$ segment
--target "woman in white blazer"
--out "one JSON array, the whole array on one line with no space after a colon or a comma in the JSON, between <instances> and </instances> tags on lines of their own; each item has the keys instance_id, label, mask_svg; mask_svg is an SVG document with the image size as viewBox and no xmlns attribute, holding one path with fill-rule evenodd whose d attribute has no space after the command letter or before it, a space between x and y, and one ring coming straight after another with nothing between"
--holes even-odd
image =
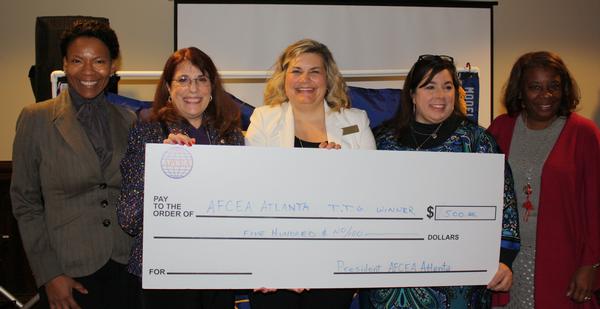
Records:
<instances>
[{"instance_id":1,"label":"woman in white blazer","mask_svg":"<svg viewBox=\"0 0 600 309\"><path fill-rule=\"evenodd\" d=\"M329 49L324 44L305 38L289 46L279 58L275 65L274 72L266 86L264 96L264 106L256 108L251 117L251 122L246 135L246 145L255 146L293 147L306 148L311 147L345 149L375 149L375 142L369 126L369 120L365 111L351 108L349 99L346 93L346 85Z\"/></svg>"},{"instance_id":2,"label":"woman in white blazer","mask_svg":"<svg viewBox=\"0 0 600 309\"><path fill-rule=\"evenodd\" d=\"M375 141L369 126L369 120L365 111L350 108L350 102L346 93L346 85L329 49L324 44L305 38L289 46L278 59L275 65L273 74L267 83L264 95L264 106L256 108L251 117L251 122L246 135L246 145L253 146L341 149L375 149ZM250 300L252 309L275 308L349 308L355 290L350 289L304 290L306 289L279 290L260 288L250 295Z\"/></svg>"}]
</instances>

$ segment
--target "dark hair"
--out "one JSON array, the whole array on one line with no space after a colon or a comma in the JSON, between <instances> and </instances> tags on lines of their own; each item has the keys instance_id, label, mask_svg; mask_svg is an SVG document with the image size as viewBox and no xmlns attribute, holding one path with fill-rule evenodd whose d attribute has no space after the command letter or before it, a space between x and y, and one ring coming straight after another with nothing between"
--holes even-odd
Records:
<instances>
[{"instance_id":1,"label":"dark hair","mask_svg":"<svg viewBox=\"0 0 600 309\"><path fill-rule=\"evenodd\" d=\"M169 99L170 94L168 89L171 85L177 67L181 62L189 61L209 78L211 86L211 92L212 100L203 113L204 116L203 121L216 128L221 136L226 136L239 128L240 124L240 111L233 101L230 95L224 91L220 77L216 68L210 57L196 47L189 47L178 50L171 55L166 62L161 76L157 86L152 107L153 111L152 120L157 121L163 121L173 123L180 123L186 120L178 113L175 106Z\"/></svg>"},{"instance_id":2,"label":"dark hair","mask_svg":"<svg viewBox=\"0 0 600 309\"><path fill-rule=\"evenodd\" d=\"M558 116L567 116L574 111L580 100L580 94L578 86L561 58L556 53L545 51L525 53L517 60L513 66L508 80L503 89L502 104L506 107L508 115L513 116L517 115L524 109L522 100L524 87L524 76L526 71L535 68L541 68L554 70L560 76L562 89L561 101L557 112Z\"/></svg>"},{"instance_id":3,"label":"dark hair","mask_svg":"<svg viewBox=\"0 0 600 309\"><path fill-rule=\"evenodd\" d=\"M446 56L429 56L421 58L413 65L405 79L402 92L401 105L393 118L388 121L386 125L392 128L395 132L396 137L399 138L406 133L411 124L415 122L415 116L412 96L420 85L428 85L434 77L439 73L445 70L449 72L452 77L452 81L455 91L454 114L466 120L466 116L461 106L460 99L460 84L456 68L452 61Z\"/></svg>"},{"instance_id":4,"label":"dark hair","mask_svg":"<svg viewBox=\"0 0 600 309\"><path fill-rule=\"evenodd\" d=\"M60 46L62 57L65 58L69 47L74 40L80 37L89 37L98 39L104 43L108 49L112 60L119 58L120 49L118 40L115 32L111 29L109 25L95 20L78 20L73 23L71 27L62 34Z\"/></svg>"}]
</instances>

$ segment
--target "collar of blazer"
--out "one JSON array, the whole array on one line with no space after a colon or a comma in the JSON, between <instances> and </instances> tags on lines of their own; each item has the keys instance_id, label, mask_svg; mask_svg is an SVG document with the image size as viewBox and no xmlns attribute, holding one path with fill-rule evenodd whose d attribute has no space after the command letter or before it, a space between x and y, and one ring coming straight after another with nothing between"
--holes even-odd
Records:
<instances>
[{"instance_id":1,"label":"collar of blazer","mask_svg":"<svg viewBox=\"0 0 600 309\"><path fill-rule=\"evenodd\" d=\"M77 119L75 107L73 105L68 91L63 91L55 98L56 102L54 108L53 121L54 125L65 141L81 159L91 163L90 167L95 166L99 169L100 167L99 160L94 150L92 145L83 128Z\"/></svg>"},{"instance_id":2,"label":"collar of blazer","mask_svg":"<svg viewBox=\"0 0 600 309\"><path fill-rule=\"evenodd\" d=\"M91 143L77 117L75 108L73 105L68 91L63 91L55 98L56 102L53 114L53 121L54 125L66 142L82 160L89 162L90 166L101 172L99 159ZM113 155L108 169L118 168L119 162L125 150L129 125L133 120L133 115L131 121L126 120L113 104L108 104L108 119L113 149Z\"/></svg>"},{"instance_id":3,"label":"collar of blazer","mask_svg":"<svg viewBox=\"0 0 600 309\"><path fill-rule=\"evenodd\" d=\"M341 145L343 132L342 128L348 125L347 123L343 122L341 112L337 112L331 109L325 100L323 103L325 111L325 123L327 136L327 140ZM295 132L293 111L289 102L285 102L281 104L283 116L280 121L281 135L281 144L283 147L292 148L294 147L294 140Z\"/></svg>"}]
</instances>

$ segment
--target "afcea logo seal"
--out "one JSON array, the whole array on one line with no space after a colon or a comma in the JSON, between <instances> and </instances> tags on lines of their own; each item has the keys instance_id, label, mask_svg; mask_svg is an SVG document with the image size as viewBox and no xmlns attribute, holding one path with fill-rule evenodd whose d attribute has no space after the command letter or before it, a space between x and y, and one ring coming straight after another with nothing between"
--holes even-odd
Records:
<instances>
[{"instance_id":1,"label":"afcea logo seal","mask_svg":"<svg viewBox=\"0 0 600 309\"><path fill-rule=\"evenodd\" d=\"M169 177L175 179L180 179L187 176L191 171L193 167L193 158L190 152L182 147L173 147L166 151L163 155L161 159L161 168L164 174Z\"/></svg>"}]
</instances>

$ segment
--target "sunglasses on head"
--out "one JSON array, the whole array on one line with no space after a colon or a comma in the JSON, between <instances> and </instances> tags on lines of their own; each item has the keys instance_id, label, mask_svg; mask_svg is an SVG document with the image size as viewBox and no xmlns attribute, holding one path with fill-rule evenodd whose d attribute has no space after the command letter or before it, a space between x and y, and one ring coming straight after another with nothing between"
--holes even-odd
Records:
<instances>
[{"instance_id":1,"label":"sunglasses on head","mask_svg":"<svg viewBox=\"0 0 600 309\"><path fill-rule=\"evenodd\" d=\"M424 60L427 61L436 60L440 61L439 60L451 62L453 64L454 64L454 60L453 57L446 55L436 55L427 54L423 55L420 55L418 58L417 62Z\"/></svg>"}]
</instances>

